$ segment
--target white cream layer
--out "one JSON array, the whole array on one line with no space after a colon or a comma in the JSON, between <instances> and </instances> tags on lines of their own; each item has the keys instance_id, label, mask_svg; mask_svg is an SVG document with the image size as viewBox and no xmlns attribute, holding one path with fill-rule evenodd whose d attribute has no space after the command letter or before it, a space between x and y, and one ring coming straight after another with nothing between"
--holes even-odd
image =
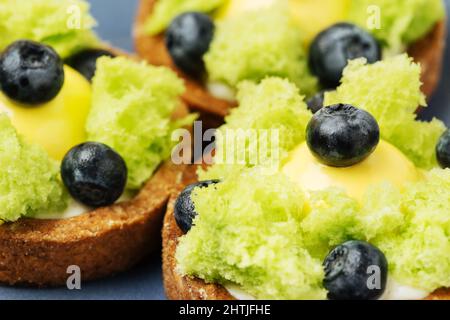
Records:
<instances>
[{"instance_id":1,"label":"white cream layer","mask_svg":"<svg viewBox=\"0 0 450 320\"><path fill-rule=\"evenodd\" d=\"M208 82L206 85L207 91L208 89L209 94L216 98L231 102L235 102L236 100L236 90L229 86L223 83L219 82Z\"/></svg>"},{"instance_id":2,"label":"white cream layer","mask_svg":"<svg viewBox=\"0 0 450 320\"><path fill-rule=\"evenodd\" d=\"M397 282L393 279L388 279L387 287L383 295L379 300L421 300L427 297L431 293L426 291L408 286L403 285ZM232 296L238 300L257 300L253 296L247 293L237 286L237 285L232 284L225 286L225 287Z\"/></svg>"},{"instance_id":3,"label":"white cream layer","mask_svg":"<svg viewBox=\"0 0 450 320\"><path fill-rule=\"evenodd\" d=\"M33 216L34 219L45 220L58 220L67 219L71 218L76 217L94 210L94 208L86 206L82 204L71 198L68 207L64 211L60 212L56 212L40 213ZM132 192L125 192L119 199L116 203L123 202L130 200L135 196Z\"/></svg>"}]
</instances>

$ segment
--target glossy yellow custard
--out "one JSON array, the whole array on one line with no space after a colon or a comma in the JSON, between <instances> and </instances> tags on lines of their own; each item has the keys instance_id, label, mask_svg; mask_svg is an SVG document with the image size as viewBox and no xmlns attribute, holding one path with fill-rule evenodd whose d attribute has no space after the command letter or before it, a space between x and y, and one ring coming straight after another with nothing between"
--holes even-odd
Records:
<instances>
[{"instance_id":1,"label":"glossy yellow custard","mask_svg":"<svg viewBox=\"0 0 450 320\"><path fill-rule=\"evenodd\" d=\"M294 21L300 28L302 30L305 43L307 45L312 42L318 33L334 24L345 20L346 15L349 5L350 0L289 0L290 11L293 15Z\"/></svg>"},{"instance_id":2,"label":"glossy yellow custard","mask_svg":"<svg viewBox=\"0 0 450 320\"><path fill-rule=\"evenodd\" d=\"M82 142L86 141L85 124L91 105L91 85L80 73L65 65L65 79L63 87L57 96L51 101L45 104L37 106L23 106L11 100L4 95L0 93L0 112L6 112L9 116L14 126L26 141L40 145L46 150L53 159L57 160L61 160L70 148Z\"/></svg>"},{"instance_id":3,"label":"glossy yellow custard","mask_svg":"<svg viewBox=\"0 0 450 320\"><path fill-rule=\"evenodd\" d=\"M360 163L350 167L340 168L332 167L322 164L316 159L309 149L306 143L301 144L298 148L293 151L288 161L281 171L297 182L302 189L312 191L322 190L331 187L343 188L350 196L358 200L362 199L365 193L370 186L385 182L388 182L400 188L406 183L411 182L416 182L422 178L422 174L406 156L394 146L384 141L380 142L373 154Z\"/></svg>"},{"instance_id":4,"label":"glossy yellow custard","mask_svg":"<svg viewBox=\"0 0 450 320\"><path fill-rule=\"evenodd\" d=\"M222 6L218 11L216 15L216 19L223 19L229 17L235 16L243 12L267 7L272 5L279 0L228 0L225 5Z\"/></svg>"},{"instance_id":5,"label":"glossy yellow custard","mask_svg":"<svg viewBox=\"0 0 450 320\"><path fill-rule=\"evenodd\" d=\"M267 7L277 3L284 2L288 4L289 11L292 13L293 21L299 26L302 31L306 45L310 43L315 36L321 31L335 23L345 20L346 15L349 5L349 0L230 0L217 13L216 18L220 20L229 17L235 16L243 12Z\"/></svg>"}]
</instances>

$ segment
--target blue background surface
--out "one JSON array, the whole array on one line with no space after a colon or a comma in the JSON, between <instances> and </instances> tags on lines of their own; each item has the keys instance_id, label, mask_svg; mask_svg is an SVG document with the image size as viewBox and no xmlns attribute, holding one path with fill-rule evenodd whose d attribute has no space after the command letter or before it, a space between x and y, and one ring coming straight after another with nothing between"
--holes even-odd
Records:
<instances>
[{"instance_id":1,"label":"blue background surface","mask_svg":"<svg viewBox=\"0 0 450 320\"><path fill-rule=\"evenodd\" d=\"M82 290L70 291L66 289L32 289L0 287L0 299L121 299L165 299L162 283L160 258L159 253L146 260L129 272L108 279L82 284ZM97 30L101 37L115 46L131 51L133 47L131 35L131 28L138 1L134 0L90 0L93 14L97 19L99 23ZM446 61L440 86L436 93L430 101L430 106L421 116L426 119L436 116L450 125L450 46L446 51ZM446 0L447 7L450 8L450 0Z\"/></svg>"}]
</instances>

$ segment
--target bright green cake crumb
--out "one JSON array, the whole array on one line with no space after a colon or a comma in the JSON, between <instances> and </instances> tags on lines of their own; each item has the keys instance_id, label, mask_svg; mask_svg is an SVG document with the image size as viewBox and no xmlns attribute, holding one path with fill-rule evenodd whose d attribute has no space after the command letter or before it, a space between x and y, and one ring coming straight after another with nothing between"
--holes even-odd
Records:
<instances>
[{"instance_id":1,"label":"bright green cake crumb","mask_svg":"<svg viewBox=\"0 0 450 320\"><path fill-rule=\"evenodd\" d=\"M450 170L435 169L429 173L426 180L406 188L402 196L402 200L399 206L405 218L404 229L401 233L393 232L389 234L381 233L374 241L385 253L389 261L393 277L402 283L426 290L433 291L442 287L450 287L450 219L449 213L450 203Z\"/></svg>"},{"instance_id":2,"label":"bright green cake crumb","mask_svg":"<svg viewBox=\"0 0 450 320\"><path fill-rule=\"evenodd\" d=\"M219 134L216 139L217 145L215 160L215 165L206 173L200 173L201 178L223 178L231 172L246 166L251 167L259 164L277 169L281 163L288 155L290 151L305 140L306 127L312 116L299 92L298 88L292 83L285 79L269 77L256 84L252 82L242 82L238 87L237 98L240 106L232 110L230 115L225 119L226 124L219 129ZM256 138L247 136L244 150L237 150L241 145L237 143L248 130L256 134ZM230 133L238 134L242 132L238 139L230 139ZM245 154L244 164L240 163L238 158Z\"/></svg>"},{"instance_id":3,"label":"bright green cake crumb","mask_svg":"<svg viewBox=\"0 0 450 320\"><path fill-rule=\"evenodd\" d=\"M0 112L0 220L13 222L24 216L31 216L36 213L53 211L57 212L64 209L67 204L67 197L59 178L59 167L57 163L49 158L45 151L38 146L26 144L17 133L6 114Z\"/></svg>"},{"instance_id":4,"label":"bright green cake crumb","mask_svg":"<svg viewBox=\"0 0 450 320\"><path fill-rule=\"evenodd\" d=\"M302 47L302 41L301 32L293 25L288 12L278 7L270 8L247 12L218 23L216 32L209 51L204 58L210 80L222 82L234 87L243 80L251 80L257 82L268 76L275 76L287 78L298 86L303 94L309 95L316 91L316 80L309 74L305 53Z\"/></svg>"},{"instance_id":5,"label":"bright green cake crumb","mask_svg":"<svg viewBox=\"0 0 450 320\"><path fill-rule=\"evenodd\" d=\"M165 30L173 19L181 13L192 11L208 13L221 6L226 0L158 0L155 5L153 12L148 18L145 25L145 32L150 35L155 35Z\"/></svg>"},{"instance_id":6,"label":"bright green cake crumb","mask_svg":"<svg viewBox=\"0 0 450 320\"><path fill-rule=\"evenodd\" d=\"M9 0L0 0L0 28L1 32L0 43L0 50L2 50L15 41L25 39L41 42L51 46L64 58L86 47L94 47L99 45L99 40L91 29L97 24L89 12L89 4L83 0L29 0L25 1Z\"/></svg>"},{"instance_id":7,"label":"bright green cake crumb","mask_svg":"<svg viewBox=\"0 0 450 320\"><path fill-rule=\"evenodd\" d=\"M349 20L356 23L364 28L368 29L392 51L397 52L403 51L406 45L410 44L417 40L422 38L431 30L434 25L445 17L445 8L442 0L398 0L394 1L390 0L350 0ZM380 24L371 26L375 21L377 12L380 12ZM369 10L371 8L376 10Z\"/></svg>"},{"instance_id":8,"label":"bright green cake crumb","mask_svg":"<svg viewBox=\"0 0 450 320\"><path fill-rule=\"evenodd\" d=\"M349 196L342 190L332 188L311 193L311 198L309 204L308 214L301 223L305 247L309 250L313 257L323 260L334 247L349 240L363 240L375 244L382 238L391 240L404 230L405 222L405 215L401 210L402 196L399 190L387 183L374 186L367 192L363 202L359 202Z\"/></svg>"},{"instance_id":9,"label":"bright green cake crumb","mask_svg":"<svg viewBox=\"0 0 450 320\"><path fill-rule=\"evenodd\" d=\"M421 85L420 78L421 67L405 55L399 55L371 65L366 65L364 59L358 59L350 62L345 71L340 85L335 92L330 92L325 95L325 105L340 103L348 103L368 111L376 118L380 126L382 138L396 146L420 168L429 169L437 166L435 147L439 138L445 130L445 125L440 121L436 119L430 122L423 122L417 121L415 112L419 106L426 106L425 97L420 90Z\"/></svg>"},{"instance_id":10,"label":"bright green cake crumb","mask_svg":"<svg viewBox=\"0 0 450 320\"><path fill-rule=\"evenodd\" d=\"M324 299L326 294L322 286L323 272L320 260L312 258L303 247L300 225L303 213L304 195L288 178L282 175L272 175L260 170L251 170L232 177L214 187L196 190L192 197L199 215L195 222L196 226L180 241L176 254L179 270L183 274L195 275L209 282L225 284L232 282L240 285L244 290L260 299Z\"/></svg>"},{"instance_id":11,"label":"bright green cake crumb","mask_svg":"<svg viewBox=\"0 0 450 320\"><path fill-rule=\"evenodd\" d=\"M192 120L192 118L188 118L175 122L171 120L171 115L179 104L179 95L184 92L183 82L168 68L150 66L143 62L138 63L123 57L114 58L102 57L97 61L97 71L92 84L93 96L92 108L88 118L86 128L89 140L105 143L122 155L128 167L128 189L138 189L147 180L162 161L170 156L172 146L171 137L172 131Z\"/></svg>"},{"instance_id":12,"label":"bright green cake crumb","mask_svg":"<svg viewBox=\"0 0 450 320\"><path fill-rule=\"evenodd\" d=\"M301 228L304 235L304 245L312 255L322 261L332 248L350 239L358 238L358 216L360 209L359 205L357 201L347 196L345 192L338 189L330 189L311 194L310 204L310 212L301 223Z\"/></svg>"}]
</instances>

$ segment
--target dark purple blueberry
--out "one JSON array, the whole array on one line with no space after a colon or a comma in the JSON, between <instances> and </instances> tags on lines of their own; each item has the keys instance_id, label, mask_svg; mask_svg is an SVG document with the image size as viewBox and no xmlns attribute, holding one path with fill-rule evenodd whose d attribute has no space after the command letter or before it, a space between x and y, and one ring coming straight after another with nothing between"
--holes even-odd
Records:
<instances>
[{"instance_id":1,"label":"dark purple blueberry","mask_svg":"<svg viewBox=\"0 0 450 320\"><path fill-rule=\"evenodd\" d=\"M116 151L104 144L95 142L87 142L74 147L67 153L62 162L61 169L61 173L62 179L66 187L73 198L88 206L95 207L107 206L112 204L118 200L123 193L127 182L127 167L124 160Z\"/></svg>"},{"instance_id":2,"label":"dark purple blueberry","mask_svg":"<svg viewBox=\"0 0 450 320\"><path fill-rule=\"evenodd\" d=\"M25 40L21 40L15 42L5 49L0 58L0 82L2 91L7 97L24 105L36 105L45 103L50 101L58 95L64 83L64 74L63 63L58 54L50 47L36 42Z\"/></svg>"},{"instance_id":3,"label":"dark purple blueberry","mask_svg":"<svg viewBox=\"0 0 450 320\"><path fill-rule=\"evenodd\" d=\"M380 46L376 39L371 34L357 26L347 23L338 23L321 32L314 40L311 46L309 54L309 65L312 73L318 77L322 85L327 88L334 88L338 86L345 68L350 60L363 57L367 59L368 63L373 63L380 60L382 55Z\"/></svg>"},{"instance_id":4,"label":"dark purple blueberry","mask_svg":"<svg viewBox=\"0 0 450 320\"><path fill-rule=\"evenodd\" d=\"M380 140L380 130L377 122L373 116L365 111L346 104L338 104L323 108L313 116L307 127L306 137L308 145L311 151L318 160L327 165L337 167L346 167L351 166L360 162L367 158L376 148Z\"/></svg>"},{"instance_id":5,"label":"dark purple blueberry","mask_svg":"<svg viewBox=\"0 0 450 320\"><path fill-rule=\"evenodd\" d=\"M96 63L99 58L104 56L111 57L115 57L115 55L109 51L102 49L95 49L86 49L77 53L66 60L66 64L70 66L76 70L81 74L88 80L91 81L95 74L96 70Z\"/></svg>"},{"instance_id":6,"label":"dark purple blueberry","mask_svg":"<svg viewBox=\"0 0 450 320\"><path fill-rule=\"evenodd\" d=\"M324 107L324 101L326 90L322 90L324 91L321 91L316 94L307 101L307 106L310 111L314 114Z\"/></svg>"},{"instance_id":7,"label":"dark purple blueberry","mask_svg":"<svg viewBox=\"0 0 450 320\"><path fill-rule=\"evenodd\" d=\"M388 264L385 255L376 247L366 242L360 241L349 241L337 247L329 253L324 262L325 275L324 286L328 291L328 298L332 300L374 300L380 298L386 289L388 270Z\"/></svg>"},{"instance_id":8,"label":"dark purple blueberry","mask_svg":"<svg viewBox=\"0 0 450 320\"><path fill-rule=\"evenodd\" d=\"M441 137L437 145L436 149L436 153L438 161L440 165L443 169L450 168L450 130L447 130Z\"/></svg>"}]
</instances>

